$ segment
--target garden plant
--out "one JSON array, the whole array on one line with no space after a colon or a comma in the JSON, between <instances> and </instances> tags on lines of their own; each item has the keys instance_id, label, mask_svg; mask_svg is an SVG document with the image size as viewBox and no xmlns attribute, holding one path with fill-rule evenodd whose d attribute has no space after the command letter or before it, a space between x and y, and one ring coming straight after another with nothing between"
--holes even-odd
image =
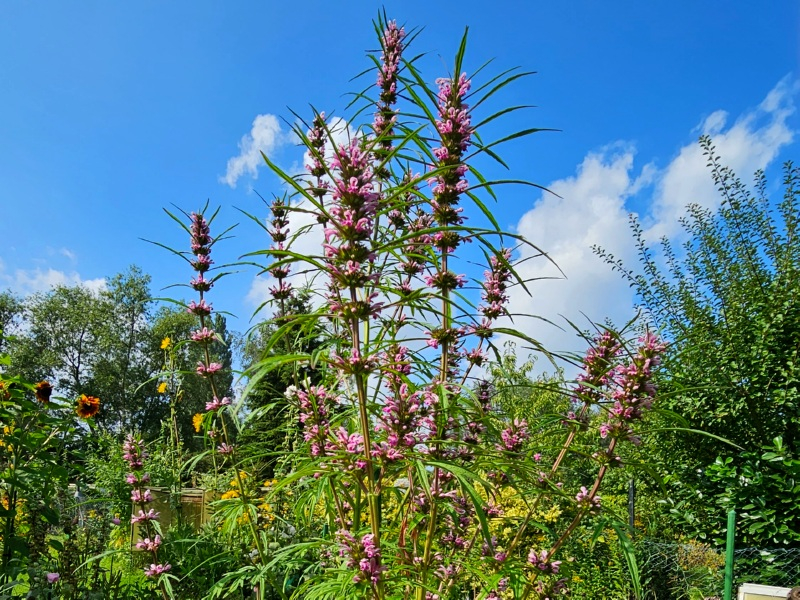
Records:
<instances>
[{"instance_id":1,"label":"garden plant","mask_svg":"<svg viewBox=\"0 0 800 600\"><path fill-rule=\"evenodd\" d=\"M283 193L268 201L270 218L248 215L271 241L268 249L254 251L238 262L255 264L270 281L271 298L262 308L260 358L248 369L242 402L230 390L231 369L217 358L224 339L211 301L230 269L216 262L230 229L216 229L221 211L169 212L187 233L188 247L173 249L195 272L187 285L196 297L177 301L195 321L188 339L164 341L168 367L153 380L171 404L165 436L169 459L159 458L137 431L128 432L118 460L128 489L112 483L97 494L130 494L129 514L106 518L136 524L128 570L146 578L154 597L442 599L459 598L551 598L568 593L573 570L569 542L591 523L597 532L608 531L617 511L605 514L600 489L610 472L639 464L636 454L657 392L652 380L666 346L653 333L599 327L585 334L588 350L574 360L581 372L574 384L552 387L554 412L536 412L522 419L503 402L489 363L503 363L497 341L513 338L543 351L513 324L526 316L508 314L509 288L530 286L515 271L515 252L531 242L502 229L492 215L491 202L502 202L505 185L533 185L517 180L487 180L477 168L488 160L505 167L497 146L543 130L529 127L487 142L481 132L494 130L506 115L528 108L520 105L488 111L506 86L529 74L513 68L490 77L488 64L466 73L466 33L449 72L430 85L420 68L425 56L408 54L416 33L382 17L375 24L381 50L371 55L378 82L354 96L346 119L315 110L294 122L294 132L305 151L306 173L287 173L265 155L264 160L283 185ZM20 493L31 503L69 475L60 465L66 449L50 455L43 441L67 440L57 420L29 398L34 389L19 382L3 401L3 425L23 433L31 419L45 419L39 440L4 436L0 485L4 499L3 576L29 592L42 585L55 595L65 572L18 579L25 552L16 552ZM154 488L168 480L175 499L189 483L215 489L209 520L194 527L167 519L154 508ZM190 455L174 416L191 378L205 408L192 419L201 442ZM241 445L259 434L247 428L273 412L282 429L278 445L258 454ZM274 396L249 413L242 404L267 379ZM112 547L70 571L102 564L130 550ZM629 558L633 555L625 528L617 525L615 535ZM198 357L193 372L175 366L182 355ZM20 462L22 448L37 448L36 464ZM62 542L50 534L54 557ZM317 250L308 251L308 240L320 240ZM42 514L53 525L58 515ZM150 467L162 464L160 477Z\"/></svg>"}]
</instances>

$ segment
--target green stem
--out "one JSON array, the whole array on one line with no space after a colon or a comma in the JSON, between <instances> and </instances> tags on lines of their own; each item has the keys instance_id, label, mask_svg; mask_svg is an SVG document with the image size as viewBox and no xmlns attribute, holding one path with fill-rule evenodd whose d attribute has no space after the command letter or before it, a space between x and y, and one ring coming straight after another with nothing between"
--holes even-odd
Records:
<instances>
[{"instance_id":1,"label":"green stem","mask_svg":"<svg viewBox=\"0 0 800 600\"><path fill-rule=\"evenodd\" d=\"M266 563L266 558L262 542L257 530L255 520L247 508L247 521L262 565ZM242 478L235 460L235 449L231 456L235 478L243 506L249 505L249 503ZM220 415L220 419L224 441L227 446L232 448L224 415ZM213 397L219 397L213 372L208 377ZM212 361L210 351L209 344L205 343L203 346L206 365L210 365ZM200 319L201 330L206 326L206 317L201 314ZM263 597L263 591L259 588L256 600L261 600ZM203 292L200 292L200 299L203 300Z\"/></svg>"},{"instance_id":2,"label":"green stem","mask_svg":"<svg viewBox=\"0 0 800 600\"><path fill-rule=\"evenodd\" d=\"M532 517L541 500L545 496L541 493L535 500L526 515L507 551L510 556L511 554L521 540ZM577 426L573 426L558 455L551 469L550 476L552 477L557 472L577 434ZM588 409L588 404L584 404L580 414L579 419L583 417Z\"/></svg>"},{"instance_id":3,"label":"green stem","mask_svg":"<svg viewBox=\"0 0 800 600\"><path fill-rule=\"evenodd\" d=\"M554 545L548 550L548 560L552 560L555 554L564 544L583 518L589 511L586 509L581 509L565 531L561 535ZM589 502L594 499L608 469L608 464L603 464L599 470L594 483L587 496ZM540 574L540 570L535 570L526 584L521 600L526 600L532 591L535 582ZM613 453L617 443L617 438L612 439L606 452L609 458Z\"/></svg>"}]
</instances>

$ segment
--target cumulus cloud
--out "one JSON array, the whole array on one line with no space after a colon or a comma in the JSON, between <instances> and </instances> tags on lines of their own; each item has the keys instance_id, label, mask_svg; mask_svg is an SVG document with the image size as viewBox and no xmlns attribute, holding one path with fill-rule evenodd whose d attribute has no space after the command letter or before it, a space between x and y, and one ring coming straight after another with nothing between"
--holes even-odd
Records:
<instances>
[{"instance_id":1,"label":"cumulus cloud","mask_svg":"<svg viewBox=\"0 0 800 600\"><path fill-rule=\"evenodd\" d=\"M798 82L787 77L778 83L756 108L743 114L728 128L729 114L723 110L715 111L703 120L694 133L711 136L718 154L724 163L745 180L758 170L763 169L775 159L783 147L792 142L795 134L787 122L794 111L794 97L798 90ZM648 224L647 237L655 239L665 236L672 236L679 230L678 219L684 214L687 203L695 203L710 209L717 208L720 198L709 175L701 147L696 143L689 143L682 148L660 175L654 194L654 200Z\"/></svg>"},{"instance_id":2,"label":"cumulus cloud","mask_svg":"<svg viewBox=\"0 0 800 600\"><path fill-rule=\"evenodd\" d=\"M522 246L519 257L527 260L519 265L518 274L531 282L528 286L533 296L528 296L521 287L512 288L510 310L514 314L534 314L545 318L565 329L519 316L514 324L551 350L557 352L575 348L575 334L566 323L565 317L583 329L589 325L585 318L601 323L605 318L627 319L632 311L632 292L616 273L612 273L592 252L592 245L599 244L626 260L633 259L633 249L629 239L625 200L642 182L633 176L634 149L626 145L617 145L587 155L574 176L553 182L548 187L557 195L543 195L520 220L516 228L518 233L543 250L555 264L538 256L534 249Z\"/></svg>"},{"instance_id":3,"label":"cumulus cloud","mask_svg":"<svg viewBox=\"0 0 800 600\"><path fill-rule=\"evenodd\" d=\"M620 325L633 316L634 295L627 283L590 250L593 245L599 245L631 267L637 264L634 244L629 231L627 199L643 189L652 198L649 208L641 217L646 226L645 237L654 241L661 236L674 237L680 230L678 220L691 202L714 209L719 201L700 148L694 140L681 148L665 168L657 170L651 162L638 169L635 165L635 148L630 144L618 142L586 156L573 175L546 186L561 197L543 194L517 223L517 231L548 254L559 269L529 249L521 248L518 258L529 259L520 265L519 274L528 279L541 278L531 284L532 298L519 287L512 289L510 309L515 313L539 315L561 326L563 330L532 319L518 319L515 326L553 350L580 350L583 345L566 323L566 318L583 328L608 319ZM723 111L712 112L693 133L710 134L723 162L744 178L773 162L783 147L792 141L795 133L789 125L788 118L794 111L793 99L798 89L797 83L784 78L756 108L743 114L729 125L729 115Z\"/></svg>"},{"instance_id":4,"label":"cumulus cloud","mask_svg":"<svg viewBox=\"0 0 800 600\"><path fill-rule=\"evenodd\" d=\"M243 175L248 174L255 180L258 175L258 167L264 163L261 153L269 154L286 142L288 136L282 131L278 118L271 114L260 114L254 120L250 132L242 137L239 143L239 154L229 159L227 165L226 174L219 180L232 188L236 188L236 183Z\"/></svg>"},{"instance_id":5,"label":"cumulus cloud","mask_svg":"<svg viewBox=\"0 0 800 600\"><path fill-rule=\"evenodd\" d=\"M75 271L67 272L49 268L44 269L38 268L28 270L20 269L8 270L4 262L0 259L0 288L7 289L16 294L23 296L34 293L47 291L57 286L66 286L81 285L95 292L106 290L106 282L105 278L84 279Z\"/></svg>"}]
</instances>

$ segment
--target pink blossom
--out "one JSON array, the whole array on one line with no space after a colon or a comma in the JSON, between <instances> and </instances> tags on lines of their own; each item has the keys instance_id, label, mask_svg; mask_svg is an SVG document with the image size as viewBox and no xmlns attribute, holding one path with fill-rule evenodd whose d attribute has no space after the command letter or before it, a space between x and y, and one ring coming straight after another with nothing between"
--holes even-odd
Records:
<instances>
[{"instance_id":1,"label":"pink blossom","mask_svg":"<svg viewBox=\"0 0 800 600\"><path fill-rule=\"evenodd\" d=\"M197 291L201 292L205 292L210 290L213 286L213 281L205 279L202 273L199 273L197 277L190 280L190 286Z\"/></svg>"},{"instance_id":2,"label":"pink blossom","mask_svg":"<svg viewBox=\"0 0 800 600\"><path fill-rule=\"evenodd\" d=\"M149 503L153 500L151 492L149 489L143 492L137 488L132 490L131 497L132 502L138 504L145 503Z\"/></svg>"},{"instance_id":3,"label":"pink blossom","mask_svg":"<svg viewBox=\"0 0 800 600\"><path fill-rule=\"evenodd\" d=\"M155 553L162 544L162 540L160 535L156 535L153 540L149 538L140 539L136 544L137 549Z\"/></svg>"},{"instance_id":4,"label":"pink blossom","mask_svg":"<svg viewBox=\"0 0 800 600\"><path fill-rule=\"evenodd\" d=\"M201 343L208 343L213 342L216 338L215 330L204 327L200 330L194 331L191 335L191 339L196 342Z\"/></svg>"},{"instance_id":5,"label":"pink blossom","mask_svg":"<svg viewBox=\"0 0 800 600\"><path fill-rule=\"evenodd\" d=\"M139 509L138 515L133 515L131 518L131 522L132 524L157 520L161 514L150 508L147 513L146 513Z\"/></svg>"},{"instance_id":6,"label":"pink blossom","mask_svg":"<svg viewBox=\"0 0 800 600\"><path fill-rule=\"evenodd\" d=\"M211 402L207 402L205 407L207 412L211 412L216 411L226 406L231 405L231 399L228 397L224 397L220 399L214 396Z\"/></svg>"},{"instance_id":7,"label":"pink blossom","mask_svg":"<svg viewBox=\"0 0 800 600\"><path fill-rule=\"evenodd\" d=\"M528 556L528 563L536 567L542 572L556 574L559 572L561 561L553 561L549 560L549 554L547 550L544 550L537 554L536 549L531 549Z\"/></svg>"},{"instance_id":8,"label":"pink blossom","mask_svg":"<svg viewBox=\"0 0 800 600\"><path fill-rule=\"evenodd\" d=\"M151 564L150 567L145 569L144 573L146 577L150 578L154 578L159 576L171 570L171 564Z\"/></svg>"},{"instance_id":9,"label":"pink blossom","mask_svg":"<svg viewBox=\"0 0 800 600\"><path fill-rule=\"evenodd\" d=\"M223 365L219 363L215 362L210 363L207 367L202 361L197 363L196 371L198 375L205 376L211 375L223 369Z\"/></svg>"},{"instance_id":10,"label":"pink blossom","mask_svg":"<svg viewBox=\"0 0 800 600\"><path fill-rule=\"evenodd\" d=\"M221 443L217 448L218 453L225 455L229 455L233 454L234 450L234 446L226 443Z\"/></svg>"}]
</instances>

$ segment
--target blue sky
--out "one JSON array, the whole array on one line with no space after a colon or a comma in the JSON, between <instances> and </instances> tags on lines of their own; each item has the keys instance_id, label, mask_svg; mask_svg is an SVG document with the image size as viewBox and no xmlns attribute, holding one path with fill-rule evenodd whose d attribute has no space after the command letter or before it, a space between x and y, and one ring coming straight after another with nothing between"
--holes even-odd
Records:
<instances>
[{"instance_id":1,"label":"blue sky","mask_svg":"<svg viewBox=\"0 0 800 600\"><path fill-rule=\"evenodd\" d=\"M368 65L364 51L376 47L371 22L381 8L406 26L424 28L413 49L425 53L429 81L446 73L465 25L471 26L466 68L472 69L493 57L495 70L515 66L538 73L509 88L501 103L539 106L503 125L507 131L531 126L561 129L509 145L503 152L513 175L553 188L562 200L525 189L504 191L494 210L501 224L521 232L550 252L568 276L568 281L547 281L534 286L534 298L513 297L515 310L551 316L624 319L633 303L628 288L587 249L599 242L626 259L633 256L624 220L629 209L640 213L652 235L676 235L675 221L687 201L715 205L695 142L701 132L713 133L723 158L747 180L757 167L774 173L780 162L796 155L800 5L791 1L703 3L686 1L550 2L286 2L162 2L114 3L88 0L80 3L7 1L0 4L0 239L0 285L22 294L45 289L52 283L85 281L95 285L134 262L153 276L154 290L189 277L184 264L139 238L180 246L186 242L161 208L173 204L190 211L206 201L222 206L221 223L243 220L233 207L262 212L256 190L267 196L280 189L266 169L227 171L253 132L280 165L298 165L303 155L285 135L287 124L264 116L252 131L259 114L291 119L290 108L306 114L309 106L343 115L347 94L360 86L348 81ZM243 330L254 306L253 272L234 276L216 290L215 306L240 315ZM259 229L244 224L223 252L230 257L268 245ZM531 327L529 331L558 349L571 347L568 337ZM545 264L530 263L528 276L552 275Z\"/></svg>"}]
</instances>

